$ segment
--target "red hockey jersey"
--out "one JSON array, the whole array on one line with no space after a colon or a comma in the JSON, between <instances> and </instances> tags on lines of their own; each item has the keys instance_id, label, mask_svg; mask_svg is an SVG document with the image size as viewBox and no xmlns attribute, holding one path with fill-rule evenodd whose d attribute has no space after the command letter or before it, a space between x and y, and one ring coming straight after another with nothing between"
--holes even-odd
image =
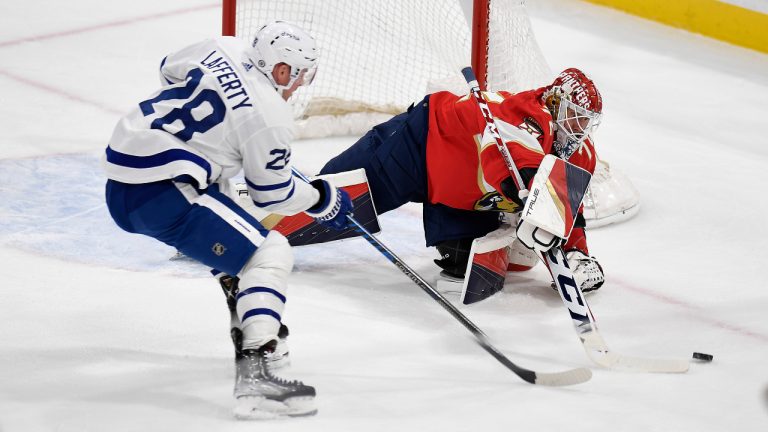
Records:
<instances>
[{"instance_id":1,"label":"red hockey jersey","mask_svg":"<svg viewBox=\"0 0 768 432\"><path fill-rule=\"evenodd\" d=\"M427 157L428 199L430 203L439 203L456 209L515 212L518 206L501 193L501 182L511 175L494 141L482 146L481 139L486 124L476 102L468 95L461 97L448 92L438 92L429 97L429 127L426 150ZM500 133L518 169L530 168L537 169L545 155L553 152L553 118L541 100L544 88L513 94L506 92L483 92L494 116ZM595 168L596 156L593 144L588 139L568 161L592 173Z\"/></svg>"}]
</instances>

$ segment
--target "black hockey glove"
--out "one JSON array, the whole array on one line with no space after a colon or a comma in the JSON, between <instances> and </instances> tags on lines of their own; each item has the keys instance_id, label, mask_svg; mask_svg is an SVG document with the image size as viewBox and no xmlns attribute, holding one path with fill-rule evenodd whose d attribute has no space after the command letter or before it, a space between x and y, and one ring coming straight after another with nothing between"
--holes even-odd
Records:
<instances>
[{"instance_id":1,"label":"black hockey glove","mask_svg":"<svg viewBox=\"0 0 768 432\"><path fill-rule=\"evenodd\" d=\"M511 176L504 179L501 183L501 192L505 197L518 205L521 210L524 204L519 196L519 190L515 184L515 182ZM524 168L520 170L520 175L525 185L529 185L532 178L535 176L537 169L529 168Z\"/></svg>"},{"instance_id":2,"label":"black hockey glove","mask_svg":"<svg viewBox=\"0 0 768 432\"><path fill-rule=\"evenodd\" d=\"M446 275L453 278L462 279L464 278L473 238L458 239L443 241L435 246L442 259L435 259L434 262L443 270Z\"/></svg>"}]
</instances>

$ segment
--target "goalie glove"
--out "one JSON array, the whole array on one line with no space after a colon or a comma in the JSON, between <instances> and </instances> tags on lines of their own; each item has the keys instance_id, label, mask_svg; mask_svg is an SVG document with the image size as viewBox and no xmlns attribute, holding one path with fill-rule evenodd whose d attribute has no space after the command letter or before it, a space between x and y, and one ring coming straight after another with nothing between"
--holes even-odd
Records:
<instances>
[{"instance_id":1,"label":"goalie glove","mask_svg":"<svg viewBox=\"0 0 768 432\"><path fill-rule=\"evenodd\" d=\"M601 266L594 256L588 256L578 249L571 249L566 254L566 258L573 273L574 279L580 288L582 292L586 293L594 291L600 288L603 284L605 280L603 270ZM556 290L554 282L551 287Z\"/></svg>"},{"instance_id":2,"label":"goalie glove","mask_svg":"<svg viewBox=\"0 0 768 432\"><path fill-rule=\"evenodd\" d=\"M537 252L545 252L554 247L560 246L564 241L562 238L558 237L551 233L528 222L523 219L521 219L517 226L516 232L517 238L524 246Z\"/></svg>"},{"instance_id":3,"label":"goalie glove","mask_svg":"<svg viewBox=\"0 0 768 432\"><path fill-rule=\"evenodd\" d=\"M347 217L352 215L353 205L348 193L342 189L334 187L328 182L319 178L309 183L320 193L320 197L317 203L312 207L306 210L305 213L314 218L322 225L337 230L345 230L350 226Z\"/></svg>"}]
</instances>

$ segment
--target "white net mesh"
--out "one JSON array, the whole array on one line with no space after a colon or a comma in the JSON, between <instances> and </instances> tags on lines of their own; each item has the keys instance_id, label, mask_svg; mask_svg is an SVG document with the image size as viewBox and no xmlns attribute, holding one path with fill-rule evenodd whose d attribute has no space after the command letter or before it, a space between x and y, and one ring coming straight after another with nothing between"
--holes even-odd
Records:
<instances>
[{"instance_id":1,"label":"white net mesh","mask_svg":"<svg viewBox=\"0 0 768 432\"><path fill-rule=\"evenodd\" d=\"M320 117L320 121L304 122L303 137L363 132L372 125L402 111L429 92L444 89L465 93L466 85L460 73L461 69L471 63L471 35L462 4L456 0L431 1L408 0L238 0L236 11L236 35L250 40L264 23L278 19L292 22L306 29L316 38L320 51L318 75L311 86L299 89L294 98L296 118ZM489 7L488 87L493 90L502 89L514 91L540 86L551 80L552 76L537 45L522 0L493 0ZM339 120L339 115L351 114L343 120Z\"/></svg>"},{"instance_id":2,"label":"white net mesh","mask_svg":"<svg viewBox=\"0 0 768 432\"><path fill-rule=\"evenodd\" d=\"M543 86L552 82L554 77L537 43L527 14L524 7L524 1L519 0L491 1L489 11L489 30L487 84L488 90L494 91L505 90L515 92Z\"/></svg>"}]
</instances>

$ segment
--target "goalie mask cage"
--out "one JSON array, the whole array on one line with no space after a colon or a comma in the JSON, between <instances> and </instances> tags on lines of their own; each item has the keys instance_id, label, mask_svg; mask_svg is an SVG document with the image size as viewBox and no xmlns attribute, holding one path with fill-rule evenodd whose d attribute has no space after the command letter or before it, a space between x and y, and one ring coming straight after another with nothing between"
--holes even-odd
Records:
<instances>
[{"instance_id":1,"label":"goalie mask cage","mask_svg":"<svg viewBox=\"0 0 768 432\"><path fill-rule=\"evenodd\" d=\"M412 0L223 0L223 34L252 40L256 32L267 22L279 19L299 25L315 37L320 51L317 75L312 85L300 88L292 99L302 138L362 133L373 125L405 110L412 103L437 90L449 90L463 94L468 90L459 71L471 63L479 79L488 89L517 91L542 86L552 81L553 76L535 40L522 0L448 0L434 1ZM347 116L348 120L333 128L338 119Z\"/></svg>"}]
</instances>

